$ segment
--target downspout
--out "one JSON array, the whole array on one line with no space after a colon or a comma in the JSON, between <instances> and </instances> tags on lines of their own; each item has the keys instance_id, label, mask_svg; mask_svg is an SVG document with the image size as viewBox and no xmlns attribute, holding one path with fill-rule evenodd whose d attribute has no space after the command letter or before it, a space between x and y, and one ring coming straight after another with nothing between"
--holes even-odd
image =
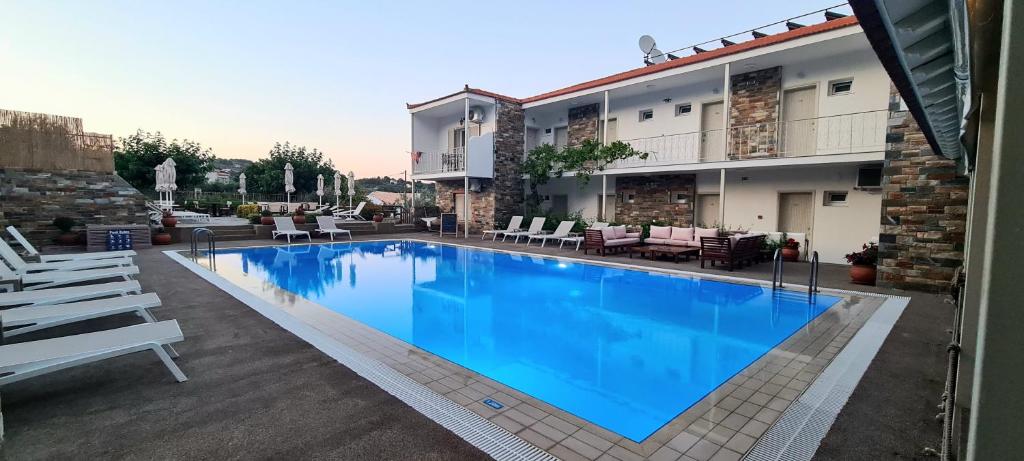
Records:
<instances>
[{"instance_id":1,"label":"downspout","mask_svg":"<svg viewBox=\"0 0 1024 461\"><path fill-rule=\"evenodd\" d=\"M604 105L603 110L604 114L603 125L602 146L608 146L609 96L609 90L604 90ZM607 182L607 174L602 173L602 191L600 205L601 207L598 215L604 219L608 218L605 216L606 210Z\"/></svg>"},{"instance_id":2,"label":"downspout","mask_svg":"<svg viewBox=\"0 0 1024 461\"><path fill-rule=\"evenodd\" d=\"M470 136L469 123L470 125L469 114L469 93L467 88L466 96L464 106L464 121L463 126L464 140L463 144L464 154L464 238L468 239L468 232L470 220L469 209L470 200L469 179L469 147L468 145Z\"/></svg>"}]
</instances>

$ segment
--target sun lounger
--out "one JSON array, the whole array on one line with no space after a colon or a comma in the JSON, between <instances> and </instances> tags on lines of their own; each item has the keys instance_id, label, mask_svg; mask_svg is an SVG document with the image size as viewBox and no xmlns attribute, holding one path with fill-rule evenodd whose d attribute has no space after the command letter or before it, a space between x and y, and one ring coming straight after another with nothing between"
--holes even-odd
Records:
<instances>
[{"instance_id":1,"label":"sun lounger","mask_svg":"<svg viewBox=\"0 0 1024 461\"><path fill-rule=\"evenodd\" d=\"M137 280L113 282L29 291L21 291L0 293L0 308L5 308L19 306L37 306L66 303L93 299L141 293L141 286Z\"/></svg>"},{"instance_id":2,"label":"sun lounger","mask_svg":"<svg viewBox=\"0 0 1024 461\"><path fill-rule=\"evenodd\" d=\"M520 231L523 218L523 216L513 216L510 221L506 229L502 230L498 229L492 230L484 230L481 237L482 241L486 235L492 235L492 241L496 240L496 237L500 234L502 234Z\"/></svg>"},{"instance_id":3,"label":"sun lounger","mask_svg":"<svg viewBox=\"0 0 1024 461\"><path fill-rule=\"evenodd\" d=\"M515 243L518 243L520 237L536 235L541 234L546 217L534 217L532 220L528 230L516 232L507 232L503 233L503 241L509 237L516 237Z\"/></svg>"},{"instance_id":4,"label":"sun lounger","mask_svg":"<svg viewBox=\"0 0 1024 461\"><path fill-rule=\"evenodd\" d=\"M333 242L335 234L340 234L347 235L351 241L352 237L350 230L337 228L334 217L330 216L317 216L316 219L318 226L316 230L319 234L328 234Z\"/></svg>"},{"instance_id":5,"label":"sun lounger","mask_svg":"<svg viewBox=\"0 0 1024 461\"><path fill-rule=\"evenodd\" d=\"M275 240L279 236L284 235L289 243L292 236L306 236L311 241L310 232L298 230L290 217L274 217L275 228L272 232L272 236Z\"/></svg>"},{"instance_id":6,"label":"sun lounger","mask_svg":"<svg viewBox=\"0 0 1024 461\"><path fill-rule=\"evenodd\" d=\"M40 262L53 262L102 259L106 259L129 258L135 256L136 252L131 250L79 253L55 254L42 254L13 226L8 226L6 229L25 250L28 255L35 258L38 258Z\"/></svg>"},{"instance_id":7,"label":"sun lounger","mask_svg":"<svg viewBox=\"0 0 1024 461\"><path fill-rule=\"evenodd\" d=\"M91 269L128 266L132 265L132 260L129 258L123 258L96 260L89 260L37 263L28 263L4 241L0 240L0 258L8 263L13 269L16 274L26 274L34 272L55 271L71 271L85 269Z\"/></svg>"},{"instance_id":8,"label":"sun lounger","mask_svg":"<svg viewBox=\"0 0 1024 461\"><path fill-rule=\"evenodd\" d=\"M335 217L350 220L354 219L361 220L366 220L360 214L366 203L367 202L360 202L354 210L343 211L335 212Z\"/></svg>"},{"instance_id":9,"label":"sun lounger","mask_svg":"<svg viewBox=\"0 0 1024 461\"><path fill-rule=\"evenodd\" d=\"M527 242L527 247L534 240L541 240L541 245L543 248L548 240L567 238L569 234L576 222L574 221L561 221L556 229L553 233L549 234L529 235Z\"/></svg>"},{"instance_id":10,"label":"sun lounger","mask_svg":"<svg viewBox=\"0 0 1024 461\"><path fill-rule=\"evenodd\" d=\"M182 341L183 335L177 322L172 320L135 325L115 329L0 346L0 385L9 384L29 378L72 367L141 351L152 350L180 383L188 379L174 362L163 346Z\"/></svg>"},{"instance_id":11,"label":"sun lounger","mask_svg":"<svg viewBox=\"0 0 1024 461\"><path fill-rule=\"evenodd\" d=\"M5 338L43 329L86 320L133 312L149 323L157 322L148 309L162 305L159 297L154 293L143 294L43 306L31 306L14 308L0 311L0 322L4 329L0 335Z\"/></svg>"},{"instance_id":12,"label":"sun lounger","mask_svg":"<svg viewBox=\"0 0 1024 461\"><path fill-rule=\"evenodd\" d=\"M87 282L118 278L129 281L131 277L138 274L139 270L137 266L118 267L114 268L67 271L54 271L24 274L16 274L4 265L0 263L0 280L20 279L24 290L34 290L45 289Z\"/></svg>"}]
</instances>

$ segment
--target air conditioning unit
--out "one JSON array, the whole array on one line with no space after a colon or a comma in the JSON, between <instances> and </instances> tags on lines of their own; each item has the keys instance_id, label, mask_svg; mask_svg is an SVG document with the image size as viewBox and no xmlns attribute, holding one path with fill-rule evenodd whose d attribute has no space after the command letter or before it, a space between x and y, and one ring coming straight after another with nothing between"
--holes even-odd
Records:
<instances>
[{"instance_id":1,"label":"air conditioning unit","mask_svg":"<svg viewBox=\"0 0 1024 461\"><path fill-rule=\"evenodd\" d=\"M483 107L470 107L469 112L469 121L476 123L484 123L484 115L485 113Z\"/></svg>"},{"instance_id":2,"label":"air conditioning unit","mask_svg":"<svg viewBox=\"0 0 1024 461\"><path fill-rule=\"evenodd\" d=\"M882 185L882 165L872 165L859 168L857 178L856 189L865 190L880 189Z\"/></svg>"}]
</instances>

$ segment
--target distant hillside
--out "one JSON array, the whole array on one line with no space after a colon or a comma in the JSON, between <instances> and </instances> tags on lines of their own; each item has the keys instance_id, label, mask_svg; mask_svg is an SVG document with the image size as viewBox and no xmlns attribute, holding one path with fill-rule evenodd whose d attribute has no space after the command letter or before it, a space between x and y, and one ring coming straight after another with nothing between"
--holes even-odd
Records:
<instances>
[{"instance_id":1,"label":"distant hillside","mask_svg":"<svg viewBox=\"0 0 1024 461\"><path fill-rule=\"evenodd\" d=\"M232 175L236 175L244 171L247 167L253 163L253 161L244 159L221 159L219 158L214 160L213 165L215 169L227 169L231 171Z\"/></svg>"}]
</instances>

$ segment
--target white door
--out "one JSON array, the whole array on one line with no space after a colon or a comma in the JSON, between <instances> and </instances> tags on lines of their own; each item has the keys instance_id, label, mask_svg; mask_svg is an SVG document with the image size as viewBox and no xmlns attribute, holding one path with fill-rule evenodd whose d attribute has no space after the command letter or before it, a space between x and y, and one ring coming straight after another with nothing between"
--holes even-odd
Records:
<instances>
[{"instance_id":1,"label":"white door","mask_svg":"<svg viewBox=\"0 0 1024 461\"><path fill-rule=\"evenodd\" d=\"M607 140L609 144L613 142L618 140L617 131L617 119L608 119L608 138ZM603 121L599 121L598 128L597 141L602 142L604 141L604 125Z\"/></svg>"},{"instance_id":2,"label":"white door","mask_svg":"<svg viewBox=\"0 0 1024 461\"><path fill-rule=\"evenodd\" d=\"M614 194L605 195L604 210L598 217L598 221L607 222L615 222L615 209L616 199ZM600 193L598 196L598 207L600 207L601 199Z\"/></svg>"},{"instance_id":3,"label":"white door","mask_svg":"<svg viewBox=\"0 0 1024 461\"><path fill-rule=\"evenodd\" d=\"M783 94L782 109L782 122L780 127L781 145L781 156L792 156L813 155L816 150L817 129L816 110L817 106L816 87L806 87L797 89L785 90Z\"/></svg>"},{"instance_id":4,"label":"white door","mask_svg":"<svg viewBox=\"0 0 1024 461\"><path fill-rule=\"evenodd\" d=\"M457 214L457 218L459 222L463 222L464 220L465 194L461 193L456 193L454 202L455 204L455 213Z\"/></svg>"},{"instance_id":5,"label":"white door","mask_svg":"<svg viewBox=\"0 0 1024 461\"><path fill-rule=\"evenodd\" d=\"M779 198L779 216L778 231L790 233L805 233L806 242L801 242L801 253L805 254L810 249L804 247L810 245L812 228L813 214L813 193L807 192L801 192L797 193L780 193Z\"/></svg>"},{"instance_id":6,"label":"white door","mask_svg":"<svg viewBox=\"0 0 1024 461\"><path fill-rule=\"evenodd\" d=\"M539 144L539 130L536 128L527 128L525 135L525 154L528 155L530 151L537 147Z\"/></svg>"},{"instance_id":7,"label":"white door","mask_svg":"<svg viewBox=\"0 0 1024 461\"><path fill-rule=\"evenodd\" d=\"M568 195L551 195L551 206L550 210L554 215L564 216L568 214Z\"/></svg>"},{"instance_id":8,"label":"white door","mask_svg":"<svg viewBox=\"0 0 1024 461\"><path fill-rule=\"evenodd\" d=\"M697 200L695 214L695 225L703 227L713 227L719 225L719 219L720 203L718 194L699 194Z\"/></svg>"},{"instance_id":9,"label":"white door","mask_svg":"<svg viewBox=\"0 0 1024 461\"><path fill-rule=\"evenodd\" d=\"M724 121L723 117L724 103L720 101L716 102L702 104L701 117L701 158L706 161L724 160L723 155L723 150L725 136L724 129Z\"/></svg>"},{"instance_id":10,"label":"white door","mask_svg":"<svg viewBox=\"0 0 1024 461\"><path fill-rule=\"evenodd\" d=\"M564 147L568 144L568 134L567 127L559 127L554 130L554 146L560 149Z\"/></svg>"}]
</instances>

